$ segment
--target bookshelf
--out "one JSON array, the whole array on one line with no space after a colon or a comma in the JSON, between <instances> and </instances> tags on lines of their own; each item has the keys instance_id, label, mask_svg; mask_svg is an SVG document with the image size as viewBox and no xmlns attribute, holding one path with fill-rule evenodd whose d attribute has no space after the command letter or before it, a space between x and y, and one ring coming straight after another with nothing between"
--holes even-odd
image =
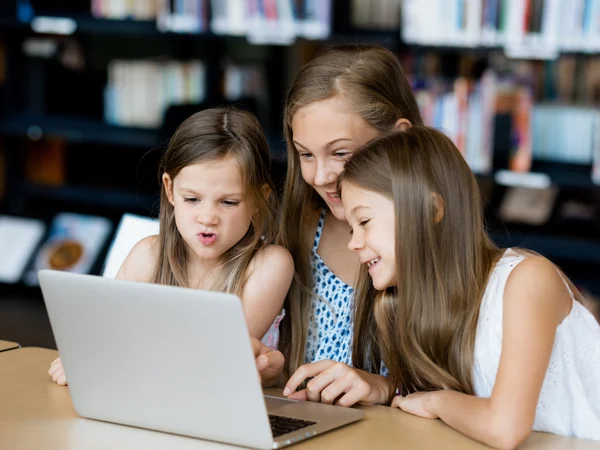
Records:
<instances>
[{"instance_id":1,"label":"bookshelf","mask_svg":"<svg viewBox=\"0 0 600 450\"><path fill-rule=\"evenodd\" d=\"M285 147L281 131L281 119L284 94L295 71L318 50L342 43L378 43L397 53L408 74L421 74L434 59L439 72L434 75L452 83L470 66L472 79L480 79L482 68L494 66L501 75L523 69L518 64L528 64L527 78L542 73L558 73L572 66L569 58L576 58L574 74L585 72L594 55L590 50L573 46L559 50L562 59L544 61L537 58L508 62L496 56L505 50L505 43L493 40L468 42L459 40L407 39L399 8L423 0L332 0L329 32L307 36L310 26L299 27L292 43L279 42L270 35L250 36L249 27L232 35L212 28L213 2L204 0L208 13L199 32L177 32L176 26L161 30L156 16L135 19L121 10L101 17L91 0L68 0L55 7L48 2L28 0L34 11L25 21L13 9L0 7L0 40L3 44L7 65L0 103L0 138L8 166L7 189L11 200L0 200L0 213L33 216L43 207L45 220L50 220L54 211L71 210L89 213L98 212L116 222L124 212L152 214L157 206L155 162L145 164L143 183L138 181L140 161L145 161L149 152L155 157L179 122L199 107L227 101L225 93L233 91L254 97L247 103L266 129L273 155L275 180L281 185L285 169ZM560 264L575 264L573 271L584 270L583 281L600 294L600 287L591 274L600 269L600 229L597 224L600 213L592 207L592 219L573 220L561 218L561 202L582 198L589 205L600 204L599 190L591 175L592 162L549 161L534 154L530 171L542 174L561 191L548 223L536 226L519 223L506 223L498 217L498 211L508 188L496 179L497 171L508 168L507 159L512 149L510 134L513 120L510 112L502 111L495 117L492 167L477 176L489 188L487 208L488 221L493 238L501 245L523 245L545 254ZM182 105L183 112L172 115L165 109L163 122L148 126L123 126L107 123L105 90L110 78L110 63L117 61L202 61L205 68L203 100L194 105ZM57 138L64 142L67 174L62 184L49 186L26 179L23 167L27 142ZM226 88L228 67L236 67L232 78L243 79L249 66L256 68L264 79L258 93ZM536 95L534 100L557 104L580 105L585 96L574 87L570 98L558 93ZM131 183L100 183L99 179L110 171L110 165L99 164L104 158L123 174L133 174ZM75 25L71 33L51 33L52 19L68 19ZM33 23L36 17L50 18L50 31L36 32ZM485 6L504 1L468 0ZM47 45L56 46L52 56L42 54ZM85 151L93 155L97 163L85 163ZM597 108L598 102L592 98L585 108ZM22 51L26 43L33 46L33 54ZM246 0L222 0L241 4ZM251 44L252 39L262 41L262 45ZM573 147L583 145L573 138Z\"/></svg>"}]
</instances>

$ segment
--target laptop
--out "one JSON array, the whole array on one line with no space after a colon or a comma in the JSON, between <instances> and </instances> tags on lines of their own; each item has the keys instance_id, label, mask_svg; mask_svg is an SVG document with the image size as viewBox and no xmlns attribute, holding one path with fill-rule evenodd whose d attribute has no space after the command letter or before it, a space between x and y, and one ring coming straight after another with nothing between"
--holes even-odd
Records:
<instances>
[{"instance_id":1,"label":"laptop","mask_svg":"<svg viewBox=\"0 0 600 450\"><path fill-rule=\"evenodd\" d=\"M362 410L309 402L301 402L263 395L241 303L235 295L145 283L118 280L97 276L42 269L38 275L55 340L63 363L75 411L82 417L259 449L280 448L356 421L364 417Z\"/></svg>"}]
</instances>

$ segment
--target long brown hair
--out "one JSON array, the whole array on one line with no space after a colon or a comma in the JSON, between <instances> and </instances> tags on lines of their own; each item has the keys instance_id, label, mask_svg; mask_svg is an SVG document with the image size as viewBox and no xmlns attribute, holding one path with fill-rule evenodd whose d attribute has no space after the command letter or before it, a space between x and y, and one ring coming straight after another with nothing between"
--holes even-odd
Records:
<instances>
[{"instance_id":1,"label":"long brown hair","mask_svg":"<svg viewBox=\"0 0 600 450\"><path fill-rule=\"evenodd\" d=\"M382 359L388 367L391 396L399 386L404 392L448 388L473 395L472 371L474 346L480 303L490 271L501 254L501 250L492 243L485 230L482 211L482 200L477 182L465 160L451 140L441 132L425 127L412 127L405 132L388 135L373 141L351 157L338 181L339 189L347 183L387 196L393 201L395 210L395 254L398 285L376 293L365 267L361 268L360 279L355 295L355 332L353 346L353 366L377 371ZM436 217L436 200L443 205L443 218Z\"/></svg>"},{"instance_id":2,"label":"long brown hair","mask_svg":"<svg viewBox=\"0 0 600 450\"><path fill-rule=\"evenodd\" d=\"M309 315L313 293L312 288L313 281L310 266L310 249L308 245L310 228L313 224L314 212L326 206L321 197L302 179L299 157L293 143L292 120L298 110L314 102L328 99L335 96L343 97L351 109L362 117L364 121L382 133L393 129L398 119L405 118L417 126L423 123L415 97L398 61L394 54L380 46L370 45L344 45L335 47L319 55L301 68L288 92L285 102L283 126L287 145L287 171L283 196L282 212L278 242L291 252L295 263L295 276L286 301L287 315L282 324L280 346L286 357L287 370L291 373L304 362L304 357Z\"/></svg>"},{"instance_id":3,"label":"long brown hair","mask_svg":"<svg viewBox=\"0 0 600 450\"><path fill-rule=\"evenodd\" d=\"M168 174L172 181L183 168L192 164L221 159L231 155L238 162L242 175L245 197L253 211L250 227L243 238L220 257L218 273L211 289L216 291L231 292L240 295L244 285L246 270L252 259L261 248L273 242L276 230L274 188L270 175L270 157L267 142L258 120L249 112L233 107L220 107L201 111L192 115L179 126L172 137L160 163L159 175ZM160 249L158 263L153 276L153 283L189 287L187 274L188 248L176 227L174 209L168 199L165 188L161 192L159 221L160 231L159 235Z\"/></svg>"}]
</instances>

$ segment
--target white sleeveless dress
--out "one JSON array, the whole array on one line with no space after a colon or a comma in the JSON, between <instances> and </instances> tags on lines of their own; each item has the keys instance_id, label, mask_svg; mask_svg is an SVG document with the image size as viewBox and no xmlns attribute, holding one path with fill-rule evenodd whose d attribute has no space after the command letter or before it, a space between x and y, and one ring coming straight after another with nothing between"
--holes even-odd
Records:
<instances>
[{"instance_id":1,"label":"white sleeveless dress","mask_svg":"<svg viewBox=\"0 0 600 450\"><path fill-rule=\"evenodd\" d=\"M600 326L590 312L580 303L573 299L572 311L557 328L554 344L549 365L539 398L533 430L548 432L561 435L600 440ZM508 249L492 272L483 297L477 327L474 354L474 386L477 397L491 397L499 364L502 342L503 296L508 277L514 267L527 257Z\"/></svg>"}]
</instances>

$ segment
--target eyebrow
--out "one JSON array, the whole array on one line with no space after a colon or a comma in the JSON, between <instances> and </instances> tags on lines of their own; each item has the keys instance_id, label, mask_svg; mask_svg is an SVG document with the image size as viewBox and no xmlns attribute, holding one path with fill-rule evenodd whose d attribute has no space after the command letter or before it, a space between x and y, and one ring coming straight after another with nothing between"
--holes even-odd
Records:
<instances>
[{"instance_id":1,"label":"eyebrow","mask_svg":"<svg viewBox=\"0 0 600 450\"><path fill-rule=\"evenodd\" d=\"M242 193L234 192L236 193L226 193L220 196L221 198L234 197L242 197ZM185 191L192 194L197 195L199 196L198 192L193 189L185 187L179 187L178 191Z\"/></svg>"},{"instance_id":2,"label":"eyebrow","mask_svg":"<svg viewBox=\"0 0 600 450\"><path fill-rule=\"evenodd\" d=\"M350 138L339 138L334 140L333 140L326 144L325 147L325 148L329 148L335 144L341 141L352 141L352 139ZM293 141L294 145L298 146L303 148L303 149L308 151L308 148L300 143L296 141Z\"/></svg>"}]
</instances>

